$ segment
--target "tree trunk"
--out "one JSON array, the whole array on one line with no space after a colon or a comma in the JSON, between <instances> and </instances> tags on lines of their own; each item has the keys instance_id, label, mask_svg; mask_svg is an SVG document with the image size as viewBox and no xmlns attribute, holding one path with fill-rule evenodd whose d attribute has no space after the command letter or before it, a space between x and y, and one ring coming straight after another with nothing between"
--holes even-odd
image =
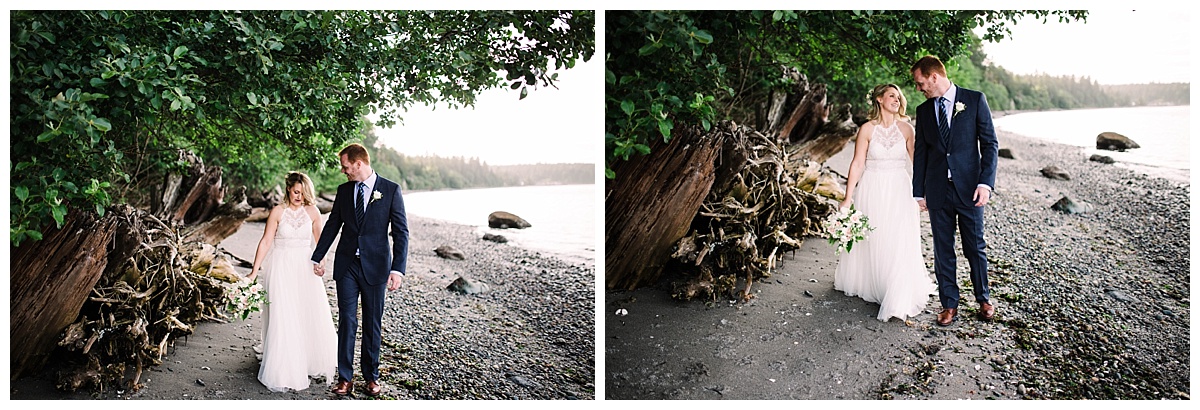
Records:
<instances>
[{"instance_id":1,"label":"tree trunk","mask_svg":"<svg viewBox=\"0 0 1200 410\"><path fill-rule=\"evenodd\" d=\"M61 332L76 319L89 294L105 272L130 256L135 247L130 247L128 223L124 221L133 208L114 206L112 211L98 221L90 212L75 210L68 213L62 229L49 229L41 241L27 241L18 247L12 249L10 340L14 342L11 347L11 377L15 379L28 372L40 368L53 350Z\"/></svg>"},{"instance_id":2,"label":"tree trunk","mask_svg":"<svg viewBox=\"0 0 1200 410\"><path fill-rule=\"evenodd\" d=\"M654 138L650 154L612 165L617 178L607 181L605 201L606 286L611 289L632 289L656 281L669 258L673 244L685 234L702 201L709 192L716 177L715 171L727 131L723 131L724 126L718 125L713 132L705 133L697 127L677 127L669 144Z\"/></svg>"}]
</instances>

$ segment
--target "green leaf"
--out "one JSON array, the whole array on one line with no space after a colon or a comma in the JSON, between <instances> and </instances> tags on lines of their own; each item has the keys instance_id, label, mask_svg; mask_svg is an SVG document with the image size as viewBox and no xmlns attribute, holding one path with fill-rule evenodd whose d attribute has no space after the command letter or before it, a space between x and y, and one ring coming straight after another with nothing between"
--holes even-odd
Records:
<instances>
[{"instance_id":1,"label":"green leaf","mask_svg":"<svg viewBox=\"0 0 1200 410\"><path fill-rule=\"evenodd\" d=\"M97 118L91 121L93 126L97 129L101 131L106 132L110 131L112 127L110 123L106 119L102 118Z\"/></svg>"},{"instance_id":2,"label":"green leaf","mask_svg":"<svg viewBox=\"0 0 1200 410\"><path fill-rule=\"evenodd\" d=\"M250 92L246 94L246 95L251 105L258 105L258 99L256 94L252 92Z\"/></svg>"},{"instance_id":3,"label":"green leaf","mask_svg":"<svg viewBox=\"0 0 1200 410\"><path fill-rule=\"evenodd\" d=\"M66 212L66 205L58 204L51 207L52 216L56 223L58 228L61 228L63 225Z\"/></svg>"},{"instance_id":4,"label":"green leaf","mask_svg":"<svg viewBox=\"0 0 1200 410\"><path fill-rule=\"evenodd\" d=\"M521 90L520 95L520 99L523 99L527 97L528 93L528 91L527 87L522 87Z\"/></svg>"},{"instance_id":5,"label":"green leaf","mask_svg":"<svg viewBox=\"0 0 1200 410\"><path fill-rule=\"evenodd\" d=\"M24 202L28 196L28 188L22 186L14 187L14 194L20 201Z\"/></svg>"},{"instance_id":6,"label":"green leaf","mask_svg":"<svg viewBox=\"0 0 1200 410\"><path fill-rule=\"evenodd\" d=\"M100 78L91 78L89 82L89 84L93 87L102 87L108 84L107 83L107 82Z\"/></svg>"},{"instance_id":7,"label":"green leaf","mask_svg":"<svg viewBox=\"0 0 1200 410\"><path fill-rule=\"evenodd\" d=\"M30 239L37 241L39 241L43 239L43 235L40 231L30 230L26 230L24 233L29 236Z\"/></svg>"},{"instance_id":8,"label":"green leaf","mask_svg":"<svg viewBox=\"0 0 1200 410\"><path fill-rule=\"evenodd\" d=\"M632 146L636 150L642 155L646 155L650 153L650 148L647 146L643 144L636 144Z\"/></svg>"},{"instance_id":9,"label":"green leaf","mask_svg":"<svg viewBox=\"0 0 1200 410\"><path fill-rule=\"evenodd\" d=\"M104 206L99 204L96 204L96 211L98 215L101 219L104 215L106 210Z\"/></svg>"},{"instance_id":10,"label":"green leaf","mask_svg":"<svg viewBox=\"0 0 1200 410\"><path fill-rule=\"evenodd\" d=\"M624 100L620 103L622 111L628 116L632 115L633 109L634 111L635 106L633 102L628 100Z\"/></svg>"},{"instance_id":11,"label":"green leaf","mask_svg":"<svg viewBox=\"0 0 1200 410\"><path fill-rule=\"evenodd\" d=\"M607 179L613 179L615 178L615 174L610 168L606 167L605 171L605 175Z\"/></svg>"},{"instance_id":12,"label":"green leaf","mask_svg":"<svg viewBox=\"0 0 1200 410\"><path fill-rule=\"evenodd\" d=\"M520 82L513 82L512 86L511 84L511 89L515 90L521 87L522 83Z\"/></svg>"},{"instance_id":13,"label":"green leaf","mask_svg":"<svg viewBox=\"0 0 1200 410\"><path fill-rule=\"evenodd\" d=\"M43 133L37 137L37 142L41 143L49 141L61 134L57 129L50 129Z\"/></svg>"},{"instance_id":14,"label":"green leaf","mask_svg":"<svg viewBox=\"0 0 1200 410\"><path fill-rule=\"evenodd\" d=\"M606 84L616 84L616 78L614 74L611 70L606 70L605 73L605 80Z\"/></svg>"},{"instance_id":15,"label":"green leaf","mask_svg":"<svg viewBox=\"0 0 1200 410\"><path fill-rule=\"evenodd\" d=\"M187 53L189 49L185 46L178 46L180 47L176 47L172 54L173 58L177 59Z\"/></svg>"},{"instance_id":16,"label":"green leaf","mask_svg":"<svg viewBox=\"0 0 1200 410\"><path fill-rule=\"evenodd\" d=\"M641 56L652 54L662 47L662 44L658 42L654 42L646 45L639 49L638 53L640 57Z\"/></svg>"},{"instance_id":17,"label":"green leaf","mask_svg":"<svg viewBox=\"0 0 1200 410\"><path fill-rule=\"evenodd\" d=\"M664 143L670 139L672 129L674 125L672 120L668 118L663 118L658 121L658 126L659 130L663 137Z\"/></svg>"},{"instance_id":18,"label":"green leaf","mask_svg":"<svg viewBox=\"0 0 1200 410\"><path fill-rule=\"evenodd\" d=\"M713 36L705 30L697 30L690 35L695 38L702 44L710 44L713 40Z\"/></svg>"},{"instance_id":19,"label":"green leaf","mask_svg":"<svg viewBox=\"0 0 1200 410\"><path fill-rule=\"evenodd\" d=\"M52 33L48 32L38 32L37 34L45 39L49 42L53 44L56 43L56 39L54 35Z\"/></svg>"}]
</instances>

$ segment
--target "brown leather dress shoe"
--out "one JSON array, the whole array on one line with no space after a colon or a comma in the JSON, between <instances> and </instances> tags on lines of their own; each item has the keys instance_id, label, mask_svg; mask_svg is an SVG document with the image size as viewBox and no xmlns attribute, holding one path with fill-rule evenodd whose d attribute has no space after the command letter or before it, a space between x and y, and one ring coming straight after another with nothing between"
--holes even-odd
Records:
<instances>
[{"instance_id":1,"label":"brown leather dress shoe","mask_svg":"<svg viewBox=\"0 0 1200 410\"><path fill-rule=\"evenodd\" d=\"M350 393L352 389L352 382L345 380L339 380L332 390L333 393L340 396L344 396Z\"/></svg>"},{"instance_id":2,"label":"brown leather dress shoe","mask_svg":"<svg viewBox=\"0 0 1200 410\"><path fill-rule=\"evenodd\" d=\"M382 393L382 389L378 382L374 380L367 382L364 389L366 394L369 396L374 397L378 396Z\"/></svg>"},{"instance_id":3,"label":"brown leather dress shoe","mask_svg":"<svg viewBox=\"0 0 1200 410\"><path fill-rule=\"evenodd\" d=\"M956 321L956 317L957 309L953 308L945 308L938 314L936 323L940 326L948 326Z\"/></svg>"},{"instance_id":4,"label":"brown leather dress shoe","mask_svg":"<svg viewBox=\"0 0 1200 410\"><path fill-rule=\"evenodd\" d=\"M995 309L990 303L986 302L982 302L980 306L979 315L980 318L986 321L991 321L993 318Z\"/></svg>"}]
</instances>

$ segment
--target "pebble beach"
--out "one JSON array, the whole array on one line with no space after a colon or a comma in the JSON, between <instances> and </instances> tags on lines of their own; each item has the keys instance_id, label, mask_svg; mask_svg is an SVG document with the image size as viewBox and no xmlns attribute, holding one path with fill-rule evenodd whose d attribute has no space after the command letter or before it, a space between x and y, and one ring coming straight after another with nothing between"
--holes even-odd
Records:
<instances>
[{"instance_id":1,"label":"pebble beach","mask_svg":"<svg viewBox=\"0 0 1200 410\"><path fill-rule=\"evenodd\" d=\"M1014 159L999 158L996 192L984 216L995 320L987 323L973 317L978 305L966 298L958 322L948 328L932 325L939 307L933 295L924 313L906 321L881 322L873 318L879 306L831 289L837 261L836 251L821 238L806 238L802 248L786 256L776 273L755 285L756 297L747 303L673 301L667 294L668 279L662 285L633 291L607 291L604 300L605 399L1173 399L1190 400L1190 183L1160 178L1132 167L1090 161L1081 149L1001 132L1000 147L1014 151ZM1088 212L1070 214L1051 208L1063 197L1090 205ZM922 213L922 237L927 266L932 271L932 247L927 214ZM853 151L848 149L825 164L843 175ZM1040 170L1053 164L1066 173L1069 180L1048 179ZM969 290L965 258L959 257L960 286Z\"/></svg>"}]
</instances>

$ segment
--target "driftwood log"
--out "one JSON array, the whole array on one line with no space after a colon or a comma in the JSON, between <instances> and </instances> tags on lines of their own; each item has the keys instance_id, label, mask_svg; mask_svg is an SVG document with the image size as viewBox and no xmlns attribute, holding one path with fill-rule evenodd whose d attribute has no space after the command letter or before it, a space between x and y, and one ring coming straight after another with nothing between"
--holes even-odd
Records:
<instances>
[{"instance_id":1,"label":"driftwood log","mask_svg":"<svg viewBox=\"0 0 1200 410\"><path fill-rule=\"evenodd\" d=\"M226 283L239 280L229 256L212 247L236 231L250 211L243 188L236 189L225 203L220 167L207 167L195 156L182 152L179 157L189 163L184 173L165 176L156 200L144 211L125 204L110 207L102 218L75 210L69 213L62 229L48 229L41 241L28 241L12 250L12 313L11 340L22 340L11 347L12 379L42 369L52 358L59 370L59 388L70 391L89 385L102 389L117 386L136 391L143 367L158 364L174 339L191 333L195 324L204 320L221 320Z\"/></svg>"},{"instance_id":2,"label":"driftwood log","mask_svg":"<svg viewBox=\"0 0 1200 410\"><path fill-rule=\"evenodd\" d=\"M644 157L616 163L611 166L617 177L606 182L605 202L606 286L610 288L633 289L657 280L668 260L675 242L687 232L692 219L713 184L727 133L717 132L706 133L697 126L677 127L670 142L665 143L658 139L651 142L651 152Z\"/></svg>"},{"instance_id":3,"label":"driftwood log","mask_svg":"<svg viewBox=\"0 0 1200 410\"><path fill-rule=\"evenodd\" d=\"M670 263L672 272L695 279L676 289L676 296L686 299L707 293L710 297L731 291L740 277L747 285L769 274L781 253L799 246L804 236L816 234L816 223L834 209L828 202L844 198L840 182L821 163L841 151L858 130L847 103L836 110L828 105L826 85L809 83L802 74L784 70L796 84L789 92L778 92L763 98L747 116L759 131L727 122L715 126L711 132L703 133L695 127L677 126L670 142L652 141L650 155L610 164L617 177L607 182L605 201L606 287L612 289L632 289L656 282Z\"/></svg>"},{"instance_id":4,"label":"driftwood log","mask_svg":"<svg viewBox=\"0 0 1200 410\"><path fill-rule=\"evenodd\" d=\"M690 233L676 244L671 267L687 279L674 284L672 297L685 300L701 297L712 300L718 297L727 297L744 301L751 297L750 289L755 280L769 277L784 253L798 249L806 236L820 235L820 223L835 208L828 197L815 193L823 178L831 180L817 162L810 162L803 173L789 170L786 150L769 137L747 128L738 128L728 139L744 147L748 155L739 171L725 189L713 189L692 222ZM738 292L739 281L743 284Z\"/></svg>"}]
</instances>

